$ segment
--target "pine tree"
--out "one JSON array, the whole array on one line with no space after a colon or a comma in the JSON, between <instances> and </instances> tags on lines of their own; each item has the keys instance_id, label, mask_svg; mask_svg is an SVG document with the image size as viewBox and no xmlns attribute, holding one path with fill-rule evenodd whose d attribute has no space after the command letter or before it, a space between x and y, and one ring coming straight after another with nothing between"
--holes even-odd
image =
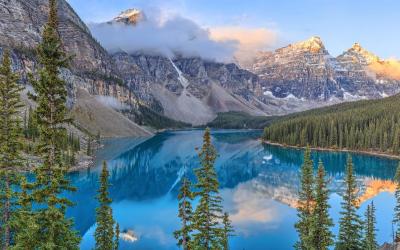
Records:
<instances>
[{"instance_id":1,"label":"pine tree","mask_svg":"<svg viewBox=\"0 0 400 250\"><path fill-rule=\"evenodd\" d=\"M336 244L336 249L341 250L354 250L361 249L361 220L357 212L357 205L356 183L355 178L353 172L353 167L352 160L350 155L348 155L346 170L346 178L345 180L346 188L341 205L342 207L341 216L340 220L338 241Z\"/></svg>"},{"instance_id":2,"label":"pine tree","mask_svg":"<svg viewBox=\"0 0 400 250\"><path fill-rule=\"evenodd\" d=\"M394 181L396 185L395 195L396 201L396 205L394 209L394 214L393 223L396 227L395 234L395 240L396 242L400 242L400 162L397 168L395 176Z\"/></svg>"},{"instance_id":3,"label":"pine tree","mask_svg":"<svg viewBox=\"0 0 400 250\"><path fill-rule=\"evenodd\" d=\"M35 118L34 112L32 108L33 107L29 107L27 125L26 138L35 141L38 136L38 131L37 122Z\"/></svg>"},{"instance_id":4,"label":"pine tree","mask_svg":"<svg viewBox=\"0 0 400 250\"><path fill-rule=\"evenodd\" d=\"M116 223L115 230L114 248L114 250L118 250L119 248L119 244L120 232L120 228L118 223Z\"/></svg>"},{"instance_id":5,"label":"pine tree","mask_svg":"<svg viewBox=\"0 0 400 250\"><path fill-rule=\"evenodd\" d=\"M301 185L299 194L298 211L298 215L299 219L295 226L297 231L299 235L299 240L296 244L294 248L303 250L308 249L312 246L313 206L315 199L313 189L314 182L313 173L313 162L311 158L311 152L308 146L304 154L304 162L301 168Z\"/></svg>"},{"instance_id":6,"label":"pine tree","mask_svg":"<svg viewBox=\"0 0 400 250\"><path fill-rule=\"evenodd\" d=\"M114 230L115 221L114 221L110 205L112 201L109 197L109 191L108 193L109 185L108 179L109 177L109 172L108 172L106 163L104 160L100 179L100 185L97 198L99 202L99 206L96 210L96 220L97 226L95 232L95 237L96 243L95 250L111 250L116 249L116 242L119 238L119 231L119 226L116 226L115 231Z\"/></svg>"},{"instance_id":7,"label":"pine tree","mask_svg":"<svg viewBox=\"0 0 400 250\"><path fill-rule=\"evenodd\" d=\"M223 216L223 224L224 226L222 232L222 241L223 239L222 245L222 249L225 250L229 250L229 237L234 236L234 229L229 218L229 215L226 211Z\"/></svg>"},{"instance_id":8,"label":"pine tree","mask_svg":"<svg viewBox=\"0 0 400 250\"><path fill-rule=\"evenodd\" d=\"M376 250L378 249L378 245L376 239L376 230L375 223L376 225L375 208L373 202L371 202L371 204L367 206L367 209L365 215L366 220L364 223L364 230L363 249L366 250Z\"/></svg>"},{"instance_id":9,"label":"pine tree","mask_svg":"<svg viewBox=\"0 0 400 250\"><path fill-rule=\"evenodd\" d=\"M179 211L178 216L181 220L182 225L180 229L174 232L174 236L179 241L177 245L183 247L181 248L185 250L190 249L190 243L191 239L190 235L192 231L192 218L193 214L191 203L193 199L193 194L191 191L191 185L189 180L186 177L182 179L182 185L180 191L178 195L179 205Z\"/></svg>"},{"instance_id":10,"label":"pine tree","mask_svg":"<svg viewBox=\"0 0 400 250\"><path fill-rule=\"evenodd\" d=\"M22 88L17 82L19 78L17 74L12 72L10 54L7 49L3 54L2 64L0 67L0 208L1 212L0 227L0 236L2 240L2 249L8 249L11 244L11 240L16 228L12 226L16 211L19 194L16 190L20 189L19 185L21 176L18 172L23 165L21 155L23 133L20 120L18 116L19 109L23 106L20 101L20 92Z\"/></svg>"},{"instance_id":11,"label":"pine tree","mask_svg":"<svg viewBox=\"0 0 400 250\"><path fill-rule=\"evenodd\" d=\"M207 128L203 137L203 145L199 155L201 166L195 170L196 177L198 182L195 186L198 191L195 193L200 199L195 211L193 219L193 227L194 231L193 236L193 243L197 249L221 249L220 222L222 218L222 207L221 205L222 199L219 195L218 189L219 185L214 165L217 155L216 149L214 147L211 142L210 130Z\"/></svg>"},{"instance_id":12,"label":"pine tree","mask_svg":"<svg viewBox=\"0 0 400 250\"><path fill-rule=\"evenodd\" d=\"M334 243L333 238L334 237L330 229L333 225L333 221L329 216L329 211L330 206L328 203L329 195L327 187L327 180L325 180L325 170L322 162L320 160L316 179L315 192L315 207L313 213L313 224L312 228L313 244L313 249L324 250L328 249Z\"/></svg>"},{"instance_id":13,"label":"pine tree","mask_svg":"<svg viewBox=\"0 0 400 250\"><path fill-rule=\"evenodd\" d=\"M64 124L70 121L66 117L66 104L67 93L65 83L59 76L60 68L66 67L68 59L63 51L60 37L58 33L57 0L49 0L49 14L48 21L44 28L41 45L40 43L37 49L40 68L36 79L32 75L30 79L36 95L30 94L30 98L37 103L37 107L35 111L35 116L39 132L39 139L38 152L44 162L34 169L35 177L34 181L29 187L32 189L31 198L36 205L40 208L35 210L33 215L38 226L38 230L35 235L38 244L30 247L34 249L79 249L80 236L72 229L73 221L65 216L66 208L73 203L61 195L62 193L75 190L71 185L66 176L68 168L64 163L62 158L63 152L60 143L60 138L64 138L66 135Z\"/></svg>"},{"instance_id":14,"label":"pine tree","mask_svg":"<svg viewBox=\"0 0 400 250\"><path fill-rule=\"evenodd\" d=\"M38 246L38 240L41 240L36 238L36 234L39 230L39 227L35 220L36 219L32 213L32 207L30 193L29 195L30 188L25 176L21 176L21 190L17 205L19 209L14 218L13 222L13 226L17 229L13 238L15 245L11 249L19 250L26 249L38 249L32 246Z\"/></svg>"}]
</instances>

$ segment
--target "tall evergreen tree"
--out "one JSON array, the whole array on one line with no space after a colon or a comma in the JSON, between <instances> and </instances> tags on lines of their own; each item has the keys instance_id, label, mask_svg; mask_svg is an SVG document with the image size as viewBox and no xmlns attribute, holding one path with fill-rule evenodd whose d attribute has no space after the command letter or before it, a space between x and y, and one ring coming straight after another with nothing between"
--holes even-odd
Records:
<instances>
[{"instance_id":1,"label":"tall evergreen tree","mask_svg":"<svg viewBox=\"0 0 400 250\"><path fill-rule=\"evenodd\" d=\"M28 112L27 127L27 131L25 132L26 136L26 138L31 140L34 142L38 136L38 131L37 122L35 118L34 112L32 108L33 107L29 107Z\"/></svg>"},{"instance_id":2,"label":"tall evergreen tree","mask_svg":"<svg viewBox=\"0 0 400 250\"><path fill-rule=\"evenodd\" d=\"M395 240L396 242L400 242L400 162L399 165L398 165L394 179L394 181L396 185L395 196L396 200L396 204L394 210L394 214L393 223L395 226L395 236L394 234Z\"/></svg>"},{"instance_id":3,"label":"tall evergreen tree","mask_svg":"<svg viewBox=\"0 0 400 250\"><path fill-rule=\"evenodd\" d=\"M223 216L223 227L224 225L222 232L222 249L225 250L229 250L229 238L232 236L234 236L234 229L229 218L229 215L226 211Z\"/></svg>"},{"instance_id":4,"label":"tall evergreen tree","mask_svg":"<svg viewBox=\"0 0 400 250\"><path fill-rule=\"evenodd\" d=\"M376 239L376 223L375 210L376 210L373 202L371 202L371 204L367 206L367 209L365 215L364 230L363 249L366 250L376 250L378 249L378 245Z\"/></svg>"},{"instance_id":5,"label":"tall evergreen tree","mask_svg":"<svg viewBox=\"0 0 400 250\"><path fill-rule=\"evenodd\" d=\"M114 232L114 225L116 224L113 218L112 211L110 205L112 201L109 197L109 184L108 180L109 176L109 172L108 172L106 163L104 160L100 179L100 185L97 198L99 202L99 206L96 210L96 220L97 226L95 232L95 237L96 243L95 250L113 250L117 248L119 239L119 226L116 226Z\"/></svg>"},{"instance_id":6,"label":"tall evergreen tree","mask_svg":"<svg viewBox=\"0 0 400 250\"><path fill-rule=\"evenodd\" d=\"M201 166L195 170L198 183L194 186L197 188L196 196L201 197L194 213L193 222L193 227L194 231L193 236L193 242L197 249L221 249L221 240L220 233L221 229L220 224L222 217L222 205L221 207L222 198L220 197L218 189L219 185L214 165L217 155L216 150L211 142L210 128L207 128L203 137L203 145L199 155Z\"/></svg>"},{"instance_id":7,"label":"tall evergreen tree","mask_svg":"<svg viewBox=\"0 0 400 250\"><path fill-rule=\"evenodd\" d=\"M32 189L31 197L34 203L38 205L38 209L34 210L34 215L38 228L35 236L38 245L32 246L33 249L79 249L80 236L72 229L73 221L65 216L66 208L73 203L61 195L64 191L75 191L66 176L68 168L64 163L62 158L63 152L60 143L60 138L64 138L66 135L64 124L70 121L66 117L66 101L67 93L65 83L59 76L60 68L67 66L68 59L63 51L60 37L58 33L57 0L49 0L49 14L48 21L44 28L41 44L38 46L37 51L40 67L37 78L31 77L31 81L36 95L30 94L30 96L37 104L35 115L39 132L39 139L38 152L44 162L34 169L35 178L30 188Z\"/></svg>"},{"instance_id":8,"label":"tall evergreen tree","mask_svg":"<svg viewBox=\"0 0 400 250\"><path fill-rule=\"evenodd\" d=\"M36 233L39 229L34 217L32 213L32 209L31 198L29 192L29 184L27 181L25 176L22 176L20 185L21 189L17 205L18 209L13 221L13 226L17 229L13 238L14 245L11 249L19 250L22 249L38 249L34 246L38 246L38 240L36 237Z\"/></svg>"},{"instance_id":9,"label":"tall evergreen tree","mask_svg":"<svg viewBox=\"0 0 400 250\"><path fill-rule=\"evenodd\" d=\"M330 230L333 225L333 221L329 216L329 210L330 206L328 203L329 195L327 187L327 180L325 180L325 170L322 162L320 160L316 179L315 192L315 207L313 213L313 223L312 230L313 244L313 249L322 250L327 250L334 242L333 240L334 236Z\"/></svg>"},{"instance_id":10,"label":"tall evergreen tree","mask_svg":"<svg viewBox=\"0 0 400 250\"><path fill-rule=\"evenodd\" d=\"M180 246L185 250L190 249L190 243L191 239L190 235L192 231L192 218L193 214L191 202L193 199L193 194L191 191L191 182L186 177L182 179L182 185L180 191L178 195L179 205L179 211L178 216L181 221L181 228L173 233L178 242L178 246Z\"/></svg>"},{"instance_id":11,"label":"tall evergreen tree","mask_svg":"<svg viewBox=\"0 0 400 250\"><path fill-rule=\"evenodd\" d=\"M120 230L120 227L118 223L116 223L115 228L114 247L113 245L114 249L113 247L114 250L118 250L119 248Z\"/></svg>"},{"instance_id":12,"label":"tall evergreen tree","mask_svg":"<svg viewBox=\"0 0 400 250\"><path fill-rule=\"evenodd\" d=\"M10 53L7 49L3 55L2 64L0 67L0 203L1 217L0 222L1 236L0 240L2 249L8 249L11 244L11 240L16 228L13 227L18 200L19 194L16 190L20 189L19 185L21 176L18 172L23 165L21 155L23 133L20 119L18 115L19 110L22 106L20 99L20 92L22 88L17 82L19 78L17 74L12 72Z\"/></svg>"},{"instance_id":13,"label":"tall evergreen tree","mask_svg":"<svg viewBox=\"0 0 400 250\"><path fill-rule=\"evenodd\" d=\"M295 227L299 235L299 241L295 244L295 248L303 250L311 248L312 244L312 240L313 212L313 208L315 199L314 194L313 162L311 158L311 151L308 146L304 154L304 162L301 168L301 185L299 193L299 199L297 211L299 220L295 225Z\"/></svg>"},{"instance_id":14,"label":"tall evergreen tree","mask_svg":"<svg viewBox=\"0 0 400 250\"><path fill-rule=\"evenodd\" d=\"M346 176L345 180L346 188L341 205L342 207L339 229L338 241L336 244L336 249L341 250L355 250L362 249L361 242L361 232L362 228L361 224L361 220L357 212L357 204L356 181L353 172L353 165L352 160L350 155L348 155L346 170Z\"/></svg>"}]
</instances>

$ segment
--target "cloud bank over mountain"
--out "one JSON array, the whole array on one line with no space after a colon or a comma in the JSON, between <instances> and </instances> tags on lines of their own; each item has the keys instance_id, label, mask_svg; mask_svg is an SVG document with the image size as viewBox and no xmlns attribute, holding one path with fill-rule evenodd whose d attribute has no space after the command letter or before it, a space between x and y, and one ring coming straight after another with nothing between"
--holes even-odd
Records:
<instances>
[{"instance_id":1,"label":"cloud bank over mountain","mask_svg":"<svg viewBox=\"0 0 400 250\"><path fill-rule=\"evenodd\" d=\"M227 61L231 59L238 46L237 41L215 41L210 38L209 32L190 20L178 16L161 23L151 19L138 23L136 26L119 23L91 24L90 28L93 34L106 49L111 52L115 52L121 50L129 53L144 52L154 54L162 54L169 57L173 57L177 54L181 54L185 56L197 56L211 60Z\"/></svg>"},{"instance_id":2,"label":"cloud bank over mountain","mask_svg":"<svg viewBox=\"0 0 400 250\"><path fill-rule=\"evenodd\" d=\"M239 60L249 60L257 51L272 48L276 42L278 36L276 31L270 30L264 28L248 29L237 27L226 27L204 28L192 20L178 15L169 15L159 11L153 11L151 16L146 14L146 19L134 25L116 22L103 23L99 24L88 24L95 38L110 52L124 51L130 53L143 52L153 54L160 54L170 57L177 55L201 57L208 60L212 60L224 62L231 62L235 58Z\"/></svg>"}]
</instances>

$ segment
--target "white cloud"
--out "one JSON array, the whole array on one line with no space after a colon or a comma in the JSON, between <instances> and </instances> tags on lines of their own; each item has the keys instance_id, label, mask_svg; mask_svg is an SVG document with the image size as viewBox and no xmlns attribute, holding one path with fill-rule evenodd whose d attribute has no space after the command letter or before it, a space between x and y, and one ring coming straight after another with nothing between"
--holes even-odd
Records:
<instances>
[{"instance_id":1,"label":"white cloud","mask_svg":"<svg viewBox=\"0 0 400 250\"><path fill-rule=\"evenodd\" d=\"M120 24L91 24L89 26L93 34L106 49L112 52L122 50L131 53L141 51L141 52L161 54L172 58L177 53L186 56L196 56L211 60L226 61L230 61L238 46L238 42L234 41L216 41L211 39L208 30L202 28L194 22L188 19L179 16L161 15L156 19L151 17L135 26Z\"/></svg>"},{"instance_id":2,"label":"white cloud","mask_svg":"<svg viewBox=\"0 0 400 250\"><path fill-rule=\"evenodd\" d=\"M197 56L205 59L226 62L230 62L235 58L240 62L246 63L252 59L258 51L270 49L276 45L278 38L278 33L276 30L264 28L247 28L232 26L224 26L208 28L202 27L192 20L181 16L175 11L167 9L163 10L152 8L145 11L146 21L139 22L136 26L121 24L90 24L89 26L93 34L105 48L111 52L122 50L129 53L142 52L154 54L162 54L169 57L173 57L177 54L181 54L185 56Z\"/></svg>"},{"instance_id":3,"label":"white cloud","mask_svg":"<svg viewBox=\"0 0 400 250\"><path fill-rule=\"evenodd\" d=\"M236 41L239 45L235 53L235 57L241 62L245 63L251 60L255 55L259 51L269 50L276 46L278 39L278 31L272 30L265 28L245 28L233 26L226 26L224 27L218 27L210 29L210 35L213 40L218 41Z\"/></svg>"}]
</instances>

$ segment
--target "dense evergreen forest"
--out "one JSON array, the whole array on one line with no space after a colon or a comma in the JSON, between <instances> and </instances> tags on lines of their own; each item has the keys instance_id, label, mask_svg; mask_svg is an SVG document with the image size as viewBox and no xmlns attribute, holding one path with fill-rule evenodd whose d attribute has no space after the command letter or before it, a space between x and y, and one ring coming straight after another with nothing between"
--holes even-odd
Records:
<instances>
[{"instance_id":1,"label":"dense evergreen forest","mask_svg":"<svg viewBox=\"0 0 400 250\"><path fill-rule=\"evenodd\" d=\"M323 147L325 148L376 151L392 154L399 154L400 124L400 95L377 100L366 100L336 105L324 108L317 109L283 117L274 121L271 125L265 128L263 138L264 140L288 145L301 146Z\"/></svg>"},{"instance_id":2,"label":"dense evergreen forest","mask_svg":"<svg viewBox=\"0 0 400 250\"><path fill-rule=\"evenodd\" d=\"M189 124L179 121L174 120L167 117L159 114L146 106L139 104L139 110L140 111L135 114L134 113L135 121L137 124L145 126L149 126L156 129L180 129L184 128L191 127L191 124ZM128 111L131 112L133 111Z\"/></svg>"},{"instance_id":3,"label":"dense evergreen forest","mask_svg":"<svg viewBox=\"0 0 400 250\"><path fill-rule=\"evenodd\" d=\"M230 111L231 112L218 113L217 117L214 120L207 124L207 126L212 128L229 129L262 129L266 126L270 124L276 117L270 116L272 117L260 116L252 116L244 112Z\"/></svg>"}]
</instances>

